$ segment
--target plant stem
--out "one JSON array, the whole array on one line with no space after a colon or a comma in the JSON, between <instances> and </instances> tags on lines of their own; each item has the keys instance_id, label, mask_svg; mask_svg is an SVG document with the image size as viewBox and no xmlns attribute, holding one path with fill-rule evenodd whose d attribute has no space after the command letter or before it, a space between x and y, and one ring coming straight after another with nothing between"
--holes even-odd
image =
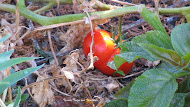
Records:
<instances>
[{"instance_id":1,"label":"plant stem","mask_svg":"<svg viewBox=\"0 0 190 107\"><path fill-rule=\"evenodd\" d=\"M180 14L184 15L187 20L187 22L190 22L190 6L188 7L174 8L159 8L160 15L161 14Z\"/></svg>"},{"instance_id":2,"label":"plant stem","mask_svg":"<svg viewBox=\"0 0 190 107\"><path fill-rule=\"evenodd\" d=\"M55 2L56 4L56 0L25 0L28 2ZM62 4L72 4L72 0L60 0L58 1Z\"/></svg>"},{"instance_id":3,"label":"plant stem","mask_svg":"<svg viewBox=\"0 0 190 107\"><path fill-rule=\"evenodd\" d=\"M183 7L179 8L160 8L158 9L160 14L178 14L183 13L188 11L189 13L190 11L190 7Z\"/></svg>"},{"instance_id":4,"label":"plant stem","mask_svg":"<svg viewBox=\"0 0 190 107\"><path fill-rule=\"evenodd\" d=\"M119 25L119 41L121 45L122 41L122 37L121 33L122 27L122 22L123 16L120 16Z\"/></svg>"},{"instance_id":5,"label":"plant stem","mask_svg":"<svg viewBox=\"0 0 190 107\"><path fill-rule=\"evenodd\" d=\"M39 15L31 11L25 7L25 3L24 0L20 0L19 6L20 14L27 18L36 22L44 26L44 25L48 25L62 23L75 21L79 20L83 20L84 17L87 17L86 14L72 14L60 16L52 17L48 17ZM122 15L129 13L137 13L139 8L143 5L138 5L136 6L127 7L111 10L105 11L101 11L90 13L91 17L92 15L96 18L94 19L101 19L110 18ZM15 13L16 7L17 6L6 4L0 4L0 10L6 11L10 12Z\"/></svg>"},{"instance_id":6,"label":"plant stem","mask_svg":"<svg viewBox=\"0 0 190 107\"><path fill-rule=\"evenodd\" d=\"M49 2L47 5L39 9L34 11L36 13L47 10L54 6L55 5L57 4L54 2Z\"/></svg>"},{"instance_id":7,"label":"plant stem","mask_svg":"<svg viewBox=\"0 0 190 107\"><path fill-rule=\"evenodd\" d=\"M190 76L190 72L180 72L176 74L176 78L178 78L184 76Z\"/></svg>"}]
</instances>

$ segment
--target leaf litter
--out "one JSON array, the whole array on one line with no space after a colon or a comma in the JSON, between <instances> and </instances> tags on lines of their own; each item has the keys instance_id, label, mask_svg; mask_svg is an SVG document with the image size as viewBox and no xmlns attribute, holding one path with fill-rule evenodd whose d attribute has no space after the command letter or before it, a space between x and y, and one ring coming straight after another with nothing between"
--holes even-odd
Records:
<instances>
[{"instance_id":1,"label":"leaf litter","mask_svg":"<svg viewBox=\"0 0 190 107\"><path fill-rule=\"evenodd\" d=\"M29 88L28 92L36 103L40 106L52 105L55 107L65 106L68 107L72 106L75 107L91 107L92 104L100 107L111 100L114 99L113 94L123 87L129 81L113 79L115 78L108 76L103 74L96 69L86 71L86 69L90 64L90 59L85 56L81 48L82 42L85 37L90 31L90 24L80 23L61 27L51 30L52 36L53 46L59 62L59 65L56 65L54 59L46 60L42 63L47 63L43 68L32 74L36 77L35 82L30 81L35 78L27 77L28 86L27 84L23 89ZM46 31L39 31L30 33L25 37L19 41L21 43L13 44L16 40L16 32L17 32L22 36L27 29L21 27L22 25L26 27L32 25L37 28L39 25L35 23L29 24L26 18L20 17L20 28L19 31L16 31L16 26L15 20L16 16L13 14L6 14L2 12L3 16L0 16L1 22L1 28L0 36L1 38L11 32L11 37L7 41L0 45L0 53L5 52L11 49L16 49L12 57L36 57L43 56L43 53L50 55L46 57L52 57L50 49ZM91 7L93 7L95 3L95 0L93 0L90 2L84 1L79 5L78 0L74 0L74 6L66 5L60 5L61 9L56 8L50 9L53 11L44 12L40 12L41 15L55 16L56 12L60 14L83 13L84 11L91 12L97 11ZM118 23L118 17L115 18L100 20L92 22L95 29L104 29L110 32L111 28L111 24L115 28ZM146 23L142 23L139 27L130 28L122 33L128 32L128 37L133 37L144 33L153 28ZM140 61L136 61L136 65L130 74L143 70L142 67L148 66L148 68L158 65L159 61L155 62L151 62L143 59L138 60ZM30 61L13 66L17 71L30 67L34 67L41 63L37 63L35 59ZM134 14L130 14L125 16L124 17L123 23L125 27L127 24L135 22L142 17L138 15ZM6 70L0 72L0 80L8 75ZM29 8L35 9L37 5L31 4ZM57 55L65 52L61 57ZM166 20L166 18L162 18L162 20ZM130 77L129 80L134 79ZM111 2L105 1L109 3ZM58 43L62 43L61 45ZM169 28L166 29L170 30Z\"/></svg>"}]
</instances>

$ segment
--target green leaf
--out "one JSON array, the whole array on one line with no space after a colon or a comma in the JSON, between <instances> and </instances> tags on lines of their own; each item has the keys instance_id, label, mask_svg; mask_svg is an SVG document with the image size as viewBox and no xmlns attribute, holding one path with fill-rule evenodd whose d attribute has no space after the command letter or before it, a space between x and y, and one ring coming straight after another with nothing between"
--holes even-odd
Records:
<instances>
[{"instance_id":1,"label":"green leaf","mask_svg":"<svg viewBox=\"0 0 190 107\"><path fill-rule=\"evenodd\" d=\"M178 85L174 74L168 71L159 69L152 69L146 71L140 76L137 79L134 83L130 90L128 102L129 103L129 107L169 107L171 101L173 97Z\"/></svg>"},{"instance_id":2,"label":"green leaf","mask_svg":"<svg viewBox=\"0 0 190 107\"><path fill-rule=\"evenodd\" d=\"M15 101L13 107L19 107L19 106L21 99L21 89L22 88L18 87L18 93Z\"/></svg>"},{"instance_id":3,"label":"green leaf","mask_svg":"<svg viewBox=\"0 0 190 107\"><path fill-rule=\"evenodd\" d=\"M159 47L165 48L168 49L172 49L173 51L173 48L171 42L171 41L168 35L166 35L163 33L159 31L148 31L147 33L142 35L137 36L131 40L136 43L143 43L155 45Z\"/></svg>"},{"instance_id":4,"label":"green leaf","mask_svg":"<svg viewBox=\"0 0 190 107\"><path fill-rule=\"evenodd\" d=\"M119 99L115 100L113 100L108 103L103 106L105 107L128 107L127 104L128 106L127 100Z\"/></svg>"},{"instance_id":5,"label":"green leaf","mask_svg":"<svg viewBox=\"0 0 190 107\"><path fill-rule=\"evenodd\" d=\"M172 65L179 66L181 65L181 58L176 52L172 50L159 47L155 45L147 44L139 43L139 46L142 48L151 55L153 56L151 57L155 57L163 60L172 64Z\"/></svg>"},{"instance_id":6,"label":"green leaf","mask_svg":"<svg viewBox=\"0 0 190 107\"><path fill-rule=\"evenodd\" d=\"M180 69L176 66L172 65L171 64L164 61L162 61L161 64L160 64L155 68L169 71L173 73L185 72L185 71Z\"/></svg>"},{"instance_id":7,"label":"green leaf","mask_svg":"<svg viewBox=\"0 0 190 107\"><path fill-rule=\"evenodd\" d=\"M156 30L158 30L162 32L166 35L168 35L161 22L159 16L156 12L150 12L145 6L143 9L142 7L142 11L141 14L144 19Z\"/></svg>"},{"instance_id":8,"label":"green leaf","mask_svg":"<svg viewBox=\"0 0 190 107\"><path fill-rule=\"evenodd\" d=\"M2 94L4 90L10 86L23 78L24 78L32 73L37 70L41 68L44 64L36 67L25 69L10 75L2 80L0 82L0 88L1 86L0 91L0 96Z\"/></svg>"},{"instance_id":9,"label":"green leaf","mask_svg":"<svg viewBox=\"0 0 190 107\"><path fill-rule=\"evenodd\" d=\"M113 75L114 76L117 74L119 74L123 76L125 76L125 73L121 70L116 70Z\"/></svg>"},{"instance_id":10,"label":"green leaf","mask_svg":"<svg viewBox=\"0 0 190 107\"><path fill-rule=\"evenodd\" d=\"M181 24L177 26L172 30L171 35L172 44L176 52L181 56L183 56L190 52L190 34L189 36L190 32L190 23L184 23L186 24Z\"/></svg>"},{"instance_id":11,"label":"green leaf","mask_svg":"<svg viewBox=\"0 0 190 107\"><path fill-rule=\"evenodd\" d=\"M0 43L1 43L7 40L11 35L10 33L8 34L4 37L0 39Z\"/></svg>"},{"instance_id":12,"label":"green leaf","mask_svg":"<svg viewBox=\"0 0 190 107\"><path fill-rule=\"evenodd\" d=\"M114 61L110 61L112 62L108 62L107 65L108 66L113 69L116 70L118 69L116 67Z\"/></svg>"},{"instance_id":13,"label":"green leaf","mask_svg":"<svg viewBox=\"0 0 190 107\"><path fill-rule=\"evenodd\" d=\"M184 62L183 66L188 66L190 62L190 52L188 53L181 58L185 61Z\"/></svg>"},{"instance_id":14,"label":"green leaf","mask_svg":"<svg viewBox=\"0 0 190 107\"><path fill-rule=\"evenodd\" d=\"M1 71L9 67L20 63L23 62L34 59L38 59L40 57L19 57L21 58L16 58L5 61L0 63L0 71Z\"/></svg>"},{"instance_id":15,"label":"green leaf","mask_svg":"<svg viewBox=\"0 0 190 107\"><path fill-rule=\"evenodd\" d=\"M190 106L190 94L187 94L186 98L185 99L185 106L188 107Z\"/></svg>"},{"instance_id":16,"label":"green leaf","mask_svg":"<svg viewBox=\"0 0 190 107\"><path fill-rule=\"evenodd\" d=\"M184 107L185 102L185 98L187 94L185 93L175 93L174 97L171 102L170 107Z\"/></svg>"},{"instance_id":17,"label":"green leaf","mask_svg":"<svg viewBox=\"0 0 190 107\"><path fill-rule=\"evenodd\" d=\"M21 99L20 103L22 103L26 101L29 96L29 94L24 94L21 96Z\"/></svg>"},{"instance_id":18,"label":"green leaf","mask_svg":"<svg viewBox=\"0 0 190 107\"><path fill-rule=\"evenodd\" d=\"M124 63L127 62L125 59L119 56L114 56L114 62L117 69ZM122 54L121 53L121 55L122 55Z\"/></svg>"},{"instance_id":19,"label":"green leaf","mask_svg":"<svg viewBox=\"0 0 190 107\"><path fill-rule=\"evenodd\" d=\"M120 98L127 99L128 99L130 89L132 86L134 82L133 80L132 82L131 82L124 87L116 93L115 92L114 97L118 98L122 99Z\"/></svg>"},{"instance_id":20,"label":"green leaf","mask_svg":"<svg viewBox=\"0 0 190 107\"><path fill-rule=\"evenodd\" d=\"M0 54L0 60L1 58L0 63L0 64L5 62L6 61L10 59L10 57L14 51L15 50L11 50Z\"/></svg>"},{"instance_id":21,"label":"green leaf","mask_svg":"<svg viewBox=\"0 0 190 107\"><path fill-rule=\"evenodd\" d=\"M190 76L189 76L185 78L184 79L181 83L180 81L177 92L180 93L186 93L190 92Z\"/></svg>"},{"instance_id":22,"label":"green leaf","mask_svg":"<svg viewBox=\"0 0 190 107\"><path fill-rule=\"evenodd\" d=\"M118 56L122 58L128 62L130 63L139 58L145 58L151 61L155 61L159 59L155 58L154 58L139 46L135 43L132 41L128 42L126 42L121 44L120 46L121 50L121 53L117 55L115 55L115 57ZM114 61L117 60L116 58Z\"/></svg>"}]
</instances>

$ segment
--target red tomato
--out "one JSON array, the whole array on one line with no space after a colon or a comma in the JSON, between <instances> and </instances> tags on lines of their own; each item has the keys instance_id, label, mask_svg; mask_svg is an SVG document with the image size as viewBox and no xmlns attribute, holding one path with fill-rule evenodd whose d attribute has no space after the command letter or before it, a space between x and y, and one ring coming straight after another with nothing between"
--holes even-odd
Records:
<instances>
[{"instance_id":1,"label":"red tomato","mask_svg":"<svg viewBox=\"0 0 190 107\"><path fill-rule=\"evenodd\" d=\"M94 66L102 72L107 75L113 76L115 70L110 68L111 67L107 66L107 62L112 62L115 55L120 53L120 49L119 48L115 49L115 44L112 39L110 33L104 30L95 30L94 33L94 47L95 45L94 52L94 56L96 56L100 59L98 61L94 63ZM90 51L90 47L92 40L91 33L89 33L84 40L83 45L83 50L85 55L87 56ZM127 61L126 63L122 64L118 70L122 70L126 75L131 70L134 64L134 62L130 63L130 65ZM117 74L116 76L122 76L118 74Z\"/></svg>"}]
</instances>

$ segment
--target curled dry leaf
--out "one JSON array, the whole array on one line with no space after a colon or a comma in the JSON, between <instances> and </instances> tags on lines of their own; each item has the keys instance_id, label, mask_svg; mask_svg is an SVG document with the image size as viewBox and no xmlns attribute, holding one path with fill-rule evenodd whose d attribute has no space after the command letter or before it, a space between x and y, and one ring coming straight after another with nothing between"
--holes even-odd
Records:
<instances>
[{"instance_id":1,"label":"curled dry leaf","mask_svg":"<svg viewBox=\"0 0 190 107\"><path fill-rule=\"evenodd\" d=\"M32 87L32 94L34 94L33 99L34 97L34 99L40 107L44 107L48 104L52 105L54 101L54 94L50 87L49 82L50 81L44 81L37 85ZM43 80L47 78L49 76L47 75L42 75L44 76L39 76L37 79L37 81Z\"/></svg>"},{"instance_id":2,"label":"curled dry leaf","mask_svg":"<svg viewBox=\"0 0 190 107\"><path fill-rule=\"evenodd\" d=\"M90 29L90 24L87 24L81 23L79 24L71 25L67 31L67 32L61 35L60 36L60 40L62 40L66 42L66 46L65 47L61 49L59 53L62 53L67 51L72 50L75 48L77 48L81 46L82 46L82 42L86 36L89 32L91 28ZM106 23L109 21L106 19L102 19L104 20L100 20L92 21L92 23L95 29L100 29L97 26L97 25ZM94 17L96 17L95 15Z\"/></svg>"},{"instance_id":3,"label":"curled dry leaf","mask_svg":"<svg viewBox=\"0 0 190 107\"><path fill-rule=\"evenodd\" d=\"M78 60L79 56L79 50L74 50L76 51L71 52L71 54L67 56L67 57L63 63L63 64L67 65L66 66L62 68L62 72L60 73L64 73L64 74L71 82L78 83L79 80L78 80L74 74L75 73L78 71L77 61L79 64ZM66 87L68 87L68 85L66 81L60 81L62 84L63 85Z\"/></svg>"}]
</instances>

